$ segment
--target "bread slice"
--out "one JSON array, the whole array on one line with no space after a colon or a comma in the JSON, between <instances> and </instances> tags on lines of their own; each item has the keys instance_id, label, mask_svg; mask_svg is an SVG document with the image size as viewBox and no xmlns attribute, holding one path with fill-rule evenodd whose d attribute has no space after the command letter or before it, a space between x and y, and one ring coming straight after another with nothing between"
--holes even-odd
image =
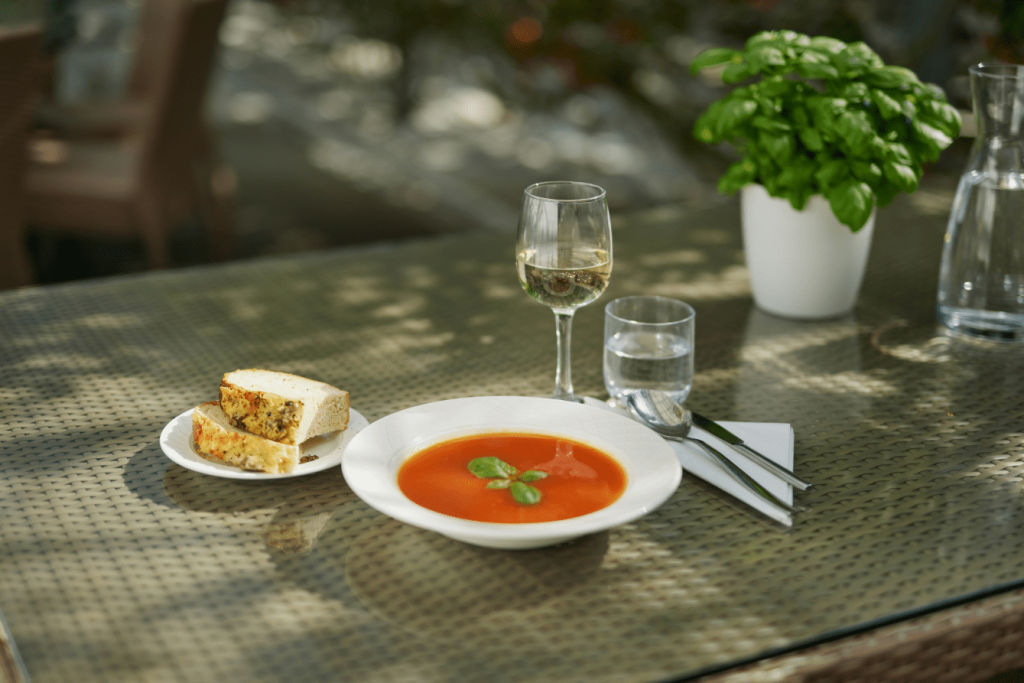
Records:
<instances>
[{"instance_id":1,"label":"bread slice","mask_svg":"<svg viewBox=\"0 0 1024 683\"><path fill-rule=\"evenodd\" d=\"M281 443L248 433L232 425L217 402L204 402L195 408L192 415L192 445L195 451L205 458L248 470L279 474L292 472L299 459L299 446Z\"/></svg>"},{"instance_id":2,"label":"bread slice","mask_svg":"<svg viewBox=\"0 0 1024 683\"><path fill-rule=\"evenodd\" d=\"M244 369L227 373L223 376L220 387L220 406L234 426L260 436L283 443L297 445L315 436L346 429L349 421L349 397L347 392L325 383L286 373L260 369Z\"/></svg>"}]
</instances>

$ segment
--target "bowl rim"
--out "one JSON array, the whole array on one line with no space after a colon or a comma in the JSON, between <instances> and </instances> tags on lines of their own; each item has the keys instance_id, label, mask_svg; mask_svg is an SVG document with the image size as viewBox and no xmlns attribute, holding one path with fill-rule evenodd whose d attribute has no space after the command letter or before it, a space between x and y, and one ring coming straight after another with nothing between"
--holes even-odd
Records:
<instances>
[{"instance_id":1,"label":"bowl rim","mask_svg":"<svg viewBox=\"0 0 1024 683\"><path fill-rule=\"evenodd\" d=\"M341 463L343 477L356 495L376 510L402 522L475 544L531 547L594 533L636 520L660 506L676 491L682 478L682 469L674 450L662 438L640 424L612 410L549 398L517 396L483 396L448 399L412 406L386 416L370 424L349 444ZM623 493L608 506L584 515L547 522L519 523L482 522L455 517L425 508L406 498L397 485L397 470L406 459L434 443L471 435L503 432L541 434L559 436L592 445L614 458L625 470L627 481Z\"/></svg>"}]
</instances>

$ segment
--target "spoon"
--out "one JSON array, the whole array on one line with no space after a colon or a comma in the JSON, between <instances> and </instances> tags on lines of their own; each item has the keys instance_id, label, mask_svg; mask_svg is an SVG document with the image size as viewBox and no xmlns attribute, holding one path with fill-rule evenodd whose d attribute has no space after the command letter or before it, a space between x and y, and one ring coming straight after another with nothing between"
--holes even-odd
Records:
<instances>
[{"instance_id":1,"label":"spoon","mask_svg":"<svg viewBox=\"0 0 1024 683\"><path fill-rule=\"evenodd\" d=\"M627 395L626 404L632 414L641 422L667 439L694 442L700 446L721 464L734 479L763 499L790 512L796 510L793 506L778 498L731 461L728 457L704 441L688 435L692 425L692 417L689 410L669 399L661 393L643 389Z\"/></svg>"}]
</instances>

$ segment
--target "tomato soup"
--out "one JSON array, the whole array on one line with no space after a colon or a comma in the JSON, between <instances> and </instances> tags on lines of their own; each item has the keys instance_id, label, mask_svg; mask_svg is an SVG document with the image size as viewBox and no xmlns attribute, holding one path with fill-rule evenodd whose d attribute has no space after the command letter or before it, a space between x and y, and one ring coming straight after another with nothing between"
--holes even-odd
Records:
<instances>
[{"instance_id":1,"label":"tomato soup","mask_svg":"<svg viewBox=\"0 0 1024 683\"><path fill-rule=\"evenodd\" d=\"M399 489L413 502L440 513L475 521L509 523L547 522L579 516L604 508L616 500L624 491L627 477L622 466L609 455L589 445L560 437L545 435L513 433L488 433L459 438L436 444L414 454L400 467L397 477ZM510 465L501 476L471 471L470 463L478 459ZM539 500L526 504L512 495L513 487L519 486L518 495L525 485L534 488Z\"/></svg>"}]
</instances>

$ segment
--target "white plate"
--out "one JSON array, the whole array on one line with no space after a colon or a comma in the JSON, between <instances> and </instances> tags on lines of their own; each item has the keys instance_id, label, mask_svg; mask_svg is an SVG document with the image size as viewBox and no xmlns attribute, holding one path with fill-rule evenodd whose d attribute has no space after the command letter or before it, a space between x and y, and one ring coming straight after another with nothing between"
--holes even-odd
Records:
<instances>
[{"instance_id":1,"label":"white plate","mask_svg":"<svg viewBox=\"0 0 1024 683\"><path fill-rule=\"evenodd\" d=\"M532 548L555 544L630 522L652 511L667 500L679 485L683 471L672 449L662 438L629 418L589 406L546 398L498 396L452 399L405 409L374 422L350 443L341 464L346 482L361 499L377 510L400 521L474 545L513 549ZM575 518L543 523L506 524L471 521L439 513L411 502L397 486L397 473L404 460L427 446L457 437L497 431L509 431L560 436L587 443L614 457L627 472L627 484L622 496L607 507Z\"/></svg>"},{"instance_id":2,"label":"white plate","mask_svg":"<svg viewBox=\"0 0 1024 683\"><path fill-rule=\"evenodd\" d=\"M308 475L337 466L342 460L342 454L357 434L369 425L368 420L351 408L348 429L336 433L314 438L302 445L301 455L317 455L317 459L304 463L297 464L292 472L281 474L248 471L202 458L191 447L192 408L171 420L160 434L160 445L165 454L174 462L188 469L205 474L224 478L261 480L289 478Z\"/></svg>"}]
</instances>

